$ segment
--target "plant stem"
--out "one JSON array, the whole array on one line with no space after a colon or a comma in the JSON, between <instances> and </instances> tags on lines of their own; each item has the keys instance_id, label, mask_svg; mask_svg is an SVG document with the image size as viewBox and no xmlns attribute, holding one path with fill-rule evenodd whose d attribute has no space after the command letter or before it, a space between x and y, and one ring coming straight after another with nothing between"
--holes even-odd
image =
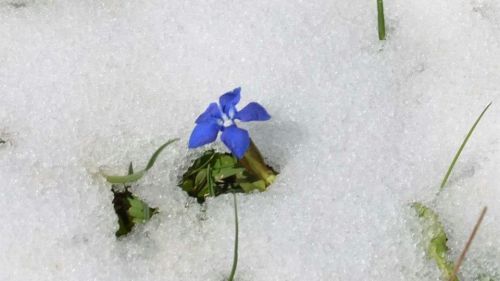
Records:
<instances>
[{"instance_id":1,"label":"plant stem","mask_svg":"<svg viewBox=\"0 0 500 281\"><path fill-rule=\"evenodd\" d=\"M239 233L238 218L237 205L237 201L236 194L233 193L234 205L235 225L235 237L234 250L233 263L230 275L228 281L233 281L236 273L236 271L238 260L238 239Z\"/></svg>"},{"instance_id":2,"label":"plant stem","mask_svg":"<svg viewBox=\"0 0 500 281\"><path fill-rule=\"evenodd\" d=\"M378 21L378 32L379 40L384 40L386 39L385 28L385 22L384 13L383 0L377 0Z\"/></svg>"},{"instance_id":3,"label":"plant stem","mask_svg":"<svg viewBox=\"0 0 500 281\"><path fill-rule=\"evenodd\" d=\"M272 184L276 178L277 174L273 169L266 165L260 152L251 139L250 144L248 149L243 158L239 160L242 165L250 172L265 182L266 187Z\"/></svg>"},{"instance_id":4,"label":"plant stem","mask_svg":"<svg viewBox=\"0 0 500 281\"><path fill-rule=\"evenodd\" d=\"M486 213L488 207L484 207L482 210L480 215L474 227L472 232L469 237L463 250L457 260L455 264L454 269L451 276L450 277L449 281L453 281L455 277L458 272L460 267L471 244L476 235L480 225Z\"/></svg>"},{"instance_id":5,"label":"plant stem","mask_svg":"<svg viewBox=\"0 0 500 281\"><path fill-rule=\"evenodd\" d=\"M209 163L207 167L207 182L210 194L210 196L215 197L215 193L214 188L212 181L212 174L210 168L211 168L210 163Z\"/></svg>"}]
</instances>

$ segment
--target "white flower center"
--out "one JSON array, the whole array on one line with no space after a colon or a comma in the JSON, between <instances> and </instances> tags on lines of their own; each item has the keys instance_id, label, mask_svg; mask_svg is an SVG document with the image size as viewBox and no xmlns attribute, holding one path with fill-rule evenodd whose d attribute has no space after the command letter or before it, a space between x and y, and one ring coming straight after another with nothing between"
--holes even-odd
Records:
<instances>
[{"instance_id":1,"label":"white flower center","mask_svg":"<svg viewBox=\"0 0 500 281\"><path fill-rule=\"evenodd\" d=\"M229 119L232 119L230 120L234 119L235 115L235 111L234 107L232 107L229 109L228 115Z\"/></svg>"},{"instance_id":2,"label":"white flower center","mask_svg":"<svg viewBox=\"0 0 500 281\"><path fill-rule=\"evenodd\" d=\"M222 117L222 118L219 123L222 126L227 127L232 125L233 123L233 122L230 117L229 117L225 114L223 112Z\"/></svg>"}]
</instances>

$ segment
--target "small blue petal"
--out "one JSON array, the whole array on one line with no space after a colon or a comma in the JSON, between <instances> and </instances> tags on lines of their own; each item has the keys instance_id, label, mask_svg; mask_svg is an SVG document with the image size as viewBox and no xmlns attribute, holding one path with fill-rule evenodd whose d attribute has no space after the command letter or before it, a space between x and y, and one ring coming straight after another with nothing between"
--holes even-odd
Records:
<instances>
[{"instance_id":1,"label":"small blue petal","mask_svg":"<svg viewBox=\"0 0 500 281\"><path fill-rule=\"evenodd\" d=\"M213 142L217 137L218 133L221 128L222 127L215 122L205 122L196 125L190 137L188 146L191 148L196 148L203 145Z\"/></svg>"},{"instance_id":2,"label":"small blue petal","mask_svg":"<svg viewBox=\"0 0 500 281\"><path fill-rule=\"evenodd\" d=\"M244 122L253 121L265 121L270 119L271 117L264 108L259 104L255 102L251 102L241 110L237 112L235 118L240 120Z\"/></svg>"},{"instance_id":3,"label":"small blue petal","mask_svg":"<svg viewBox=\"0 0 500 281\"><path fill-rule=\"evenodd\" d=\"M237 89L236 87L233 91L223 94L219 99L219 103L221 107L223 112L227 115L229 115L231 110L235 110L235 106L240 100L240 93L241 89L239 86Z\"/></svg>"},{"instance_id":4,"label":"small blue petal","mask_svg":"<svg viewBox=\"0 0 500 281\"><path fill-rule=\"evenodd\" d=\"M222 119L222 116L219 108L217 104L215 103L211 103L205 111L205 112L200 115L196 120L195 123L199 124L200 123L206 122L213 121L213 119Z\"/></svg>"},{"instance_id":5,"label":"small blue petal","mask_svg":"<svg viewBox=\"0 0 500 281\"><path fill-rule=\"evenodd\" d=\"M226 146L230 149L231 153L239 159L241 159L244 155L248 149L250 144L250 139L249 134L246 130L238 128L234 125L226 127L221 135L221 139Z\"/></svg>"}]
</instances>

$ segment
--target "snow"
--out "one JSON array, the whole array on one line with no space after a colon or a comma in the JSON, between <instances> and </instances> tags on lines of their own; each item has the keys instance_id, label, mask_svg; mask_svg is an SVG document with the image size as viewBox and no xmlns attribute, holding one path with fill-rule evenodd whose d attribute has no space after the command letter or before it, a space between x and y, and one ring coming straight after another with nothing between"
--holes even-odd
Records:
<instances>
[{"instance_id":1,"label":"snow","mask_svg":"<svg viewBox=\"0 0 500 281\"><path fill-rule=\"evenodd\" d=\"M237 280L439 280L440 274L432 262L427 260L419 241L418 222L408 204L417 201L425 202L439 212L448 234L452 260L458 256L484 204L490 208L462 268L463 280L474 280L479 273L500 274L500 215L498 177L500 150L500 5L495 0L419 1L385 1L388 41L377 40L375 1L282 1L178 1L118 1L0 0L0 137L8 142L0 145L0 280L224 280L231 268L234 226L231 195L208 200L206 214L176 186L178 179L199 151L188 151L186 144L196 116L222 93L242 85L242 105L254 100L264 105L273 118L270 122L247 125L251 135L269 162L281 171L278 180L267 192L238 196L240 210L240 255ZM140 167L160 144L176 136L182 140L165 151L155 166L134 191L161 212L124 239L116 240L117 219L111 203L112 193L98 171L106 166L124 172L130 160ZM458 146L479 113L490 100L494 102L465 149L453 173L448 187L436 197L440 182Z\"/></svg>"}]
</instances>

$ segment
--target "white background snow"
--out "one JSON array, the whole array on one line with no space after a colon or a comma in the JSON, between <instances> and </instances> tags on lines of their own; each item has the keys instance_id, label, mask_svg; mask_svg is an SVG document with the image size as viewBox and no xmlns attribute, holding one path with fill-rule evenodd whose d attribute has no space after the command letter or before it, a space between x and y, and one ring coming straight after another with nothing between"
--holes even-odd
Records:
<instances>
[{"instance_id":1,"label":"white background snow","mask_svg":"<svg viewBox=\"0 0 500 281\"><path fill-rule=\"evenodd\" d=\"M205 221L198 205L191 202L175 183L199 151L189 152L186 144L196 116L226 91L242 85L243 102L257 101L266 107L274 119L246 126L267 160L281 172L277 182L265 193L238 196L240 205L240 256L237 279L250 281L291 280L439 280L440 274L433 262L426 259L411 202L424 201L440 214L450 239L451 259L457 258L484 204L490 209L462 269L463 280L474 280L479 273L500 274L500 121L500 3L496 0L385 1L388 41L377 41L376 0L253 1L111 0L90 1L0 0L0 137L8 141L0 147L0 280L142 280L224 280L231 268L234 226L231 195L209 200ZM182 140L165 151L135 192L160 211L148 224L139 227L130 235L118 241L114 236L117 226L110 187L98 173L103 166L124 173L130 160L140 168L159 145L176 136ZM461 157L446 190L436 197L440 182L458 146L479 113L489 101L494 101Z\"/></svg>"}]
</instances>

